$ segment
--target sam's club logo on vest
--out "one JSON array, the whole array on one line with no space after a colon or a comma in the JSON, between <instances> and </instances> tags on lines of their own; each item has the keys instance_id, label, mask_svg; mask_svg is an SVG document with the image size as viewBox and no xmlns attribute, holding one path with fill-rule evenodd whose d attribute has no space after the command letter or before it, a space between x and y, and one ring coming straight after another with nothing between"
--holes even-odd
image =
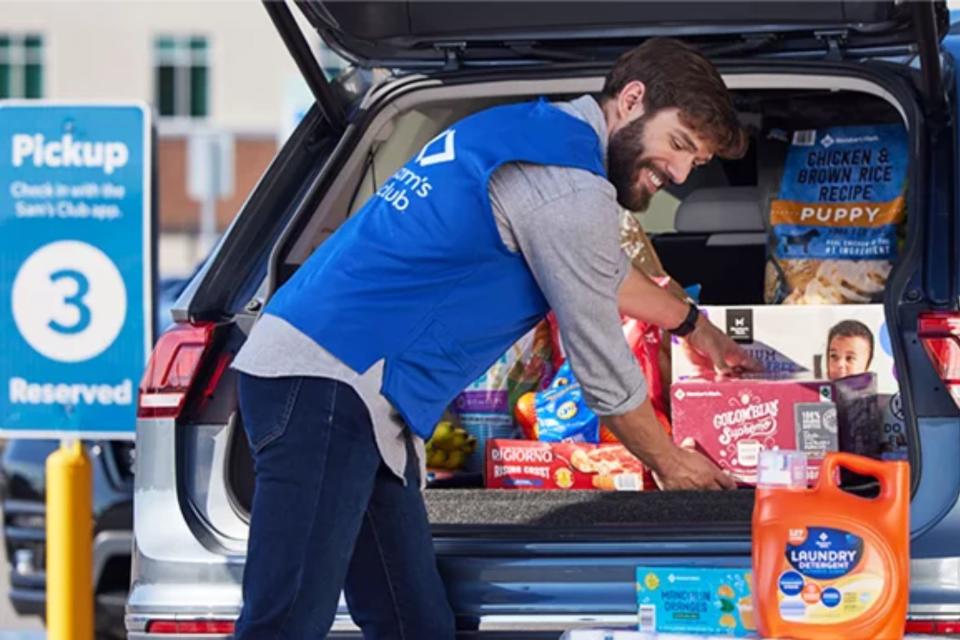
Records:
<instances>
[{"instance_id":1,"label":"sam's club logo on vest","mask_svg":"<svg viewBox=\"0 0 960 640\"><path fill-rule=\"evenodd\" d=\"M838 529L812 527L807 529L806 539L797 545L787 543L786 557L791 566L802 574L814 579L835 579L850 573L858 564L863 554L863 539L855 535Z\"/></svg>"},{"instance_id":2,"label":"sam's club logo on vest","mask_svg":"<svg viewBox=\"0 0 960 640\"><path fill-rule=\"evenodd\" d=\"M376 196L387 202L397 211L404 212L410 205L410 197L427 198L433 187L428 176L416 170L456 160L454 143L455 137L455 130L451 129L440 134L425 145L417 156L409 163L400 169L383 185L376 191Z\"/></svg>"}]
</instances>

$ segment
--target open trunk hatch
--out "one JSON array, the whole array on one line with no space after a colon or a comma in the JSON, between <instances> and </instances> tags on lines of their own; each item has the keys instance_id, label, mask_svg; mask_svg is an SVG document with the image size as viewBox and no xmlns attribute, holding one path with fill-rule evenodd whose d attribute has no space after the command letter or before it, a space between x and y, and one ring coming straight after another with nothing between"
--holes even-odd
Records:
<instances>
[{"instance_id":1,"label":"open trunk hatch","mask_svg":"<svg viewBox=\"0 0 960 640\"><path fill-rule=\"evenodd\" d=\"M920 50L945 31L949 20L944 1L912 2L841 0L796 3L776 2L565 2L548 5L531 1L502 3L471 2L299 0L298 5L328 45L362 65L396 68L422 68L547 60L610 60L642 39L656 35L689 39L709 53L732 55L749 52L826 54L854 56L876 50L895 51ZM932 32L918 27L932 19L937 28Z\"/></svg>"},{"instance_id":2,"label":"open trunk hatch","mask_svg":"<svg viewBox=\"0 0 960 640\"><path fill-rule=\"evenodd\" d=\"M902 2L895 0L828 0L800 3L772 2L565 2L552 5L547 12L542 2L523 1L503 3L504 10L492 10L489 2L296 0L297 5L327 45L360 66L408 70L455 70L461 67L579 61L609 62L647 37L665 36L687 40L712 58L756 56L845 59L916 54L919 58L928 113L943 112L939 46L950 25L946 0ZM284 1L264 0L264 5L328 121L339 132L345 124L343 103L336 97Z\"/></svg>"}]
</instances>

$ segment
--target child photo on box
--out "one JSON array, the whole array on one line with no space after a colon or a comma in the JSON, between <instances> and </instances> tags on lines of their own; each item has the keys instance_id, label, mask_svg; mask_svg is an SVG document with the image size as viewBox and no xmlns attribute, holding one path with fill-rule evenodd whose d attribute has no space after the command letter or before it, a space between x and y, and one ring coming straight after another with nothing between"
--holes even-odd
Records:
<instances>
[{"instance_id":1,"label":"child photo on box","mask_svg":"<svg viewBox=\"0 0 960 640\"><path fill-rule=\"evenodd\" d=\"M868 371L873 359L875 341L873 334L867 325L857 320L849 319L840 322L833 326L828 333L827 348L827 376L831 381Z\"/></svg>"}]
</instances>

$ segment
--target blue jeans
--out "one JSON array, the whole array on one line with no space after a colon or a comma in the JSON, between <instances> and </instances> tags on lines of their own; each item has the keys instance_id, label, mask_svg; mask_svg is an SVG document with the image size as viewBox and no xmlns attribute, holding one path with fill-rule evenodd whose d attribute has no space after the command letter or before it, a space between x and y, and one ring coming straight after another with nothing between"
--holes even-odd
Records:
<instances>
[{"instance_id":1,"label":"blue jeans","mask_svg":"<svg viewBox=\"0 0 960 640\"><path fill-rule=\"evenodd\" d=\"M367 408L351 386L330 379L305 377L265 378L239 374L239 407L255 464L256 477L246 563L243 578L243 608L234 633L238 640L270 639L311 640L325 637L333 622L342 589L351 615L367 639L442 640L455 637L455 620L436 566L429 524L419 486L417 461L410 451L406 487L381 461Z\"/></svg>"}]
</instances>

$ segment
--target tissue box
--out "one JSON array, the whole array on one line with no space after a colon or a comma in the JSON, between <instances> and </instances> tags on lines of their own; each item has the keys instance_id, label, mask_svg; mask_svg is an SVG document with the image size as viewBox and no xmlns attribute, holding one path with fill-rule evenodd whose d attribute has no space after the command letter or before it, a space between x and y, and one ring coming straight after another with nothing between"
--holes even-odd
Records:
<instances>
[{"instance_id":1,"label":"tissue box","mask_svg":"<svg viewBox=\"0 0 960 640\"><path fill-rule=\"evenodd\" d=\"M894 371L894 363L882 304L863 305L820 305L702 306L701 310L712 322L764 364L767 373L797 375L811 379L834 379L868 371L876 373L879 393L896 394L899 388ZM671 348L673 382L690 377L701 377L707 374L692 362L682 340L674 339ZM834 365L830 363L831 341L834 353Z\"/></svg>"},{"instance_id":2,"label":"tissue box","mask_svg":"<svg viewBox=\"0 0 960 640\"><path fill-rule=\"evenodd\" d=\"M552 442L494 439L487 442L485 472L485 487L497 489L557 490L586 489L637 491L652 487L652 483L645 476L645 469L641 462L621 444L595 444L580 442Z\"/></svg>"},{"instance_id":3,"label":"tissue box","mask_svg":"<svg viewBox=\"0 0 960 640\"><path fill-rule=\"evenodd\" d=\"M767 449L787 449L804 451L809 457L808 479L812 481L818 478L820 463L827 452L838 449L837 416L831 383L823 380L808 381L791 378L728 378L715 380L695 379L678 381L671 386L672 427L675 441L682 446L692 441L720 467L741 484L756 484L760 452Z\"/></svg>"},{"instance_id":4,"label":"tissue box","mask_svg":"<svg viewBox=\"0 0 960 640\"><path fill-rule=\"evenodd\" d=\"M748 570L727 568L661 567L637 567L636 584L638 603L638 629L642 632L660 632L714 634L743 637L753 635L756 629L751 590L751 576Z\"/></svg>"}]
</instances>

